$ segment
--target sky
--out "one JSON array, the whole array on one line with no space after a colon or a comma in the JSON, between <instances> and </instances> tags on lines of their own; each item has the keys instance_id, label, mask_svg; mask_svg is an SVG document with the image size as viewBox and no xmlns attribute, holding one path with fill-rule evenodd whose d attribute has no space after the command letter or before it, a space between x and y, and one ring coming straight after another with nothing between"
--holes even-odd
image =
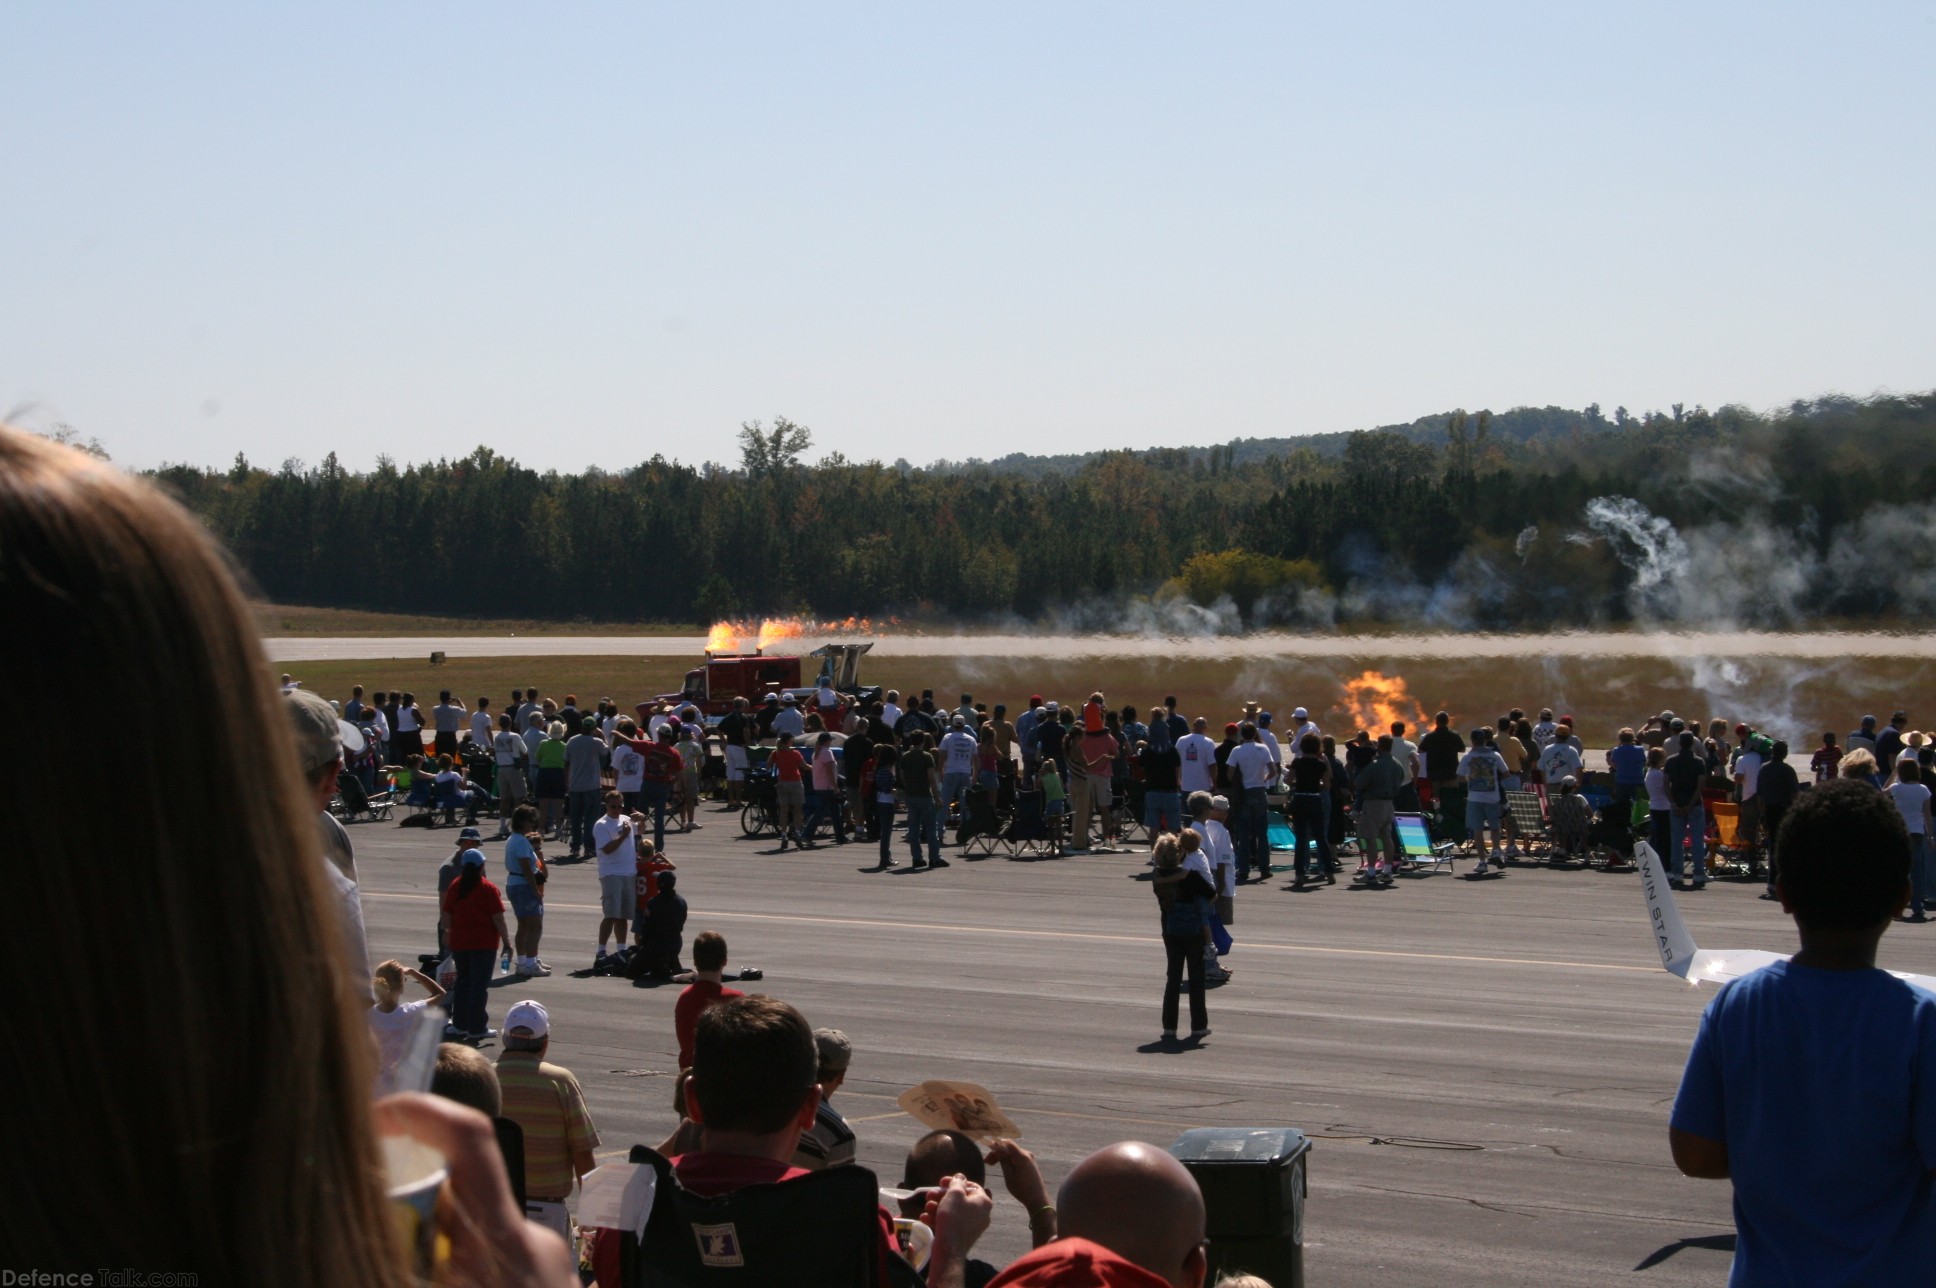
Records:
<instances>
[{"instance_id":1,"label":"sky","mask_svg":"<svg viewBox=\"0 0 1936 1288\"><path fill-rule=\"evenodd\" d=\"M9 86L0 100L0 415L35 429L66 423L129 466L338 459L352 470L494 450L541 469L622 468L652 456L736 462L738 425L783 415L813 430L812 458L937 460L1218 442L1368 427L1459 407L1719 405L1936 387L1936 4L1920 3L914 4L88 3L16 0L0 7Z\"/></svg>"}]
</instances>

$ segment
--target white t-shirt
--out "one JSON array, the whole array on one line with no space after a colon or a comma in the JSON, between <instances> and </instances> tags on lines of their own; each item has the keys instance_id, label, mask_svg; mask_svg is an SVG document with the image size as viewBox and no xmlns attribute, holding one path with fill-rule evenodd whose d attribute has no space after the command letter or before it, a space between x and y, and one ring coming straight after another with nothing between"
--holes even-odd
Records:
<instances>
[{"instance_id":1,"label":"white t-shirt","mask_svg":"<svg viewBox=\"0 0 1936 1288\"><path fill-rule=\"evenodd\" d=\"M904 713L902 708L898 705L893 703L886 703L883 708L881 718L889 730L895 729Z\"/></svg>"},{"instance_id":2,"label":"white t-shirt","mask_svg":"<svg viewBox=\"0 0 1936 1288\"><path fill-rule=\"evenodd\" d=\"M660 729L670 721L670 716L664 713L656 713L647 722L647 732L655 740Z\"/></svg>"},{"instance_id":3,"label":"white t-shirt","mask_svg":"<svg viewBox=\"0 0 1936 1288\"><path fill-rule=\"evenodd\" d=\"M1740 789L1740 795L1743 802L1754 798L1758 789L1758 779L1762 764L1762 758L1758 753L1747 751L1740 754L1735 761L1734 772L1745 777Z\"/></svg>"},{"instance_id":4,"label":"white t-shirt","mask_svg":"<svg viewBox=\"0 0 1936 1288\"><path fill-rule=\"evenodd\" d=\"M413 707L399 707L399 712L396 724L397 733L409 733L419 731L422 726L418 708Z\"/></svg>"},{"instance_id":5,"label":"white t-shirt","mask_svg":"<svg viewBox=\"0 0 1936 1288\"><path fill-rule=\"evenodd\" d=\"M1533 732L1535 745L1542 750L1549 746L1555 738L1558 727L1557 723L1549 720L1543 720L1534 725Z\"/></svg>"},{"instance_id":6,"label":"white t-shirt","mask_svg":"<svg viewBox=\"0 0 1936 1288\"><path fill-rule=\"evenodd\" d=\"M528 760L527 743L517 735L508 730L501 730L490 740L494 750L496 763L501 767L513 767L522 761Z\"/></svg>"},{"instance_id":7,"label":"white t-shirt","mask_svg":"<svg viewBox=\"0 0 1936 1288\"><path fill-rule=\"evenodd\" d=\"M796 705L784 705L771 722L774 735L789 734L797 737L804 732L804 720Z\"/></svg>"},{"instance_id":8,"label":"white t-shirt","mask_svg":"<svg viewBox=\"0 0 1936 1288\"><path fill-rule=\"evenodd\" d=\"M368 709L372 716L372 720L378 731L379 738L383 741L389 741L391 732L387 717L380 707L373 706Z\"/></svg>"},{"instance_id":9,"label":"white t-shirt","mask_svg":"<svg viewBox=\"0 0 1936 1288\"><path fill-rule=\"evenodd\" d=\"M1648 770L1645 779L1650 809L1656 811L1671 811L1672 805L1664 769L1656 767Z\"/></svg>"},{"instance_id":10,"label":"white t-shirt","mask_svg":"<svg viewBox=\"0 0 1936 1288\"><path fill-rule=\"evenodd\" d=\"M1295 744L1301 746L1303 737L1307 735L1314 735L1322 737L1321 730L1315 721L1307 719L1299 727L1296 732Z\"/></svg>"},{"instance_id":11,"label":"white t-shirt","mask_svg":"<svg viewBox=\"0 0 1936 1288\"><path fill-rule=\"evenodd\" d=\"M1265 749L1273 765L1281 767L1283 760L1282 749L1272 730L1261 728L1258 731L1258 741Z\"/></svg>"},{"instance_id":12,"label":"white t-shirt","mask_svg":"<svg viewBox=\"0 0 1936 1288\"><path fill-rule=\"evenodd\" d=\"M841 704L838 692L830 686L823 685L816 692L816 702L822 711L830 711Z\"/></svg>"},{"instance_id":13,"label":"white t-shirt","mask_svg":"<svg viewBox=\"0 0 1936 1288\"><path fill-rule=\"evenodd\" d=\"M1911 835L1922 835L1925 831L1924 820L1925 809L1933 794L1927 786L1919 782L1898 782L1886 788L1900 812Z\"/></svg>"},{"instance_id":14,"label":"white t-shirt","mask_svg":"<svg viewBox=\"0 0 1936 1288\"><path fill-rule=\"evenodd\" d=\"M1183 858L1182 866L1185 871L1193 871L1198 873L1216 889L1216 879L1212 872L1208 858L1200 848Z\"/></svg>"},{"instance_id":15,"label":"white t-shirt","mask_svg":"<svg viewBox=\"0 0 1936 1288\"><path fill-rule=\"evenodd\" d=\"M493 735L493 717L483 709L472 713L470 721L473 741L481 747L490 743Z\"/></svg>"},{"instance_id":16,"label":"white t-shirt","mask_svg":"<svg viewBox=\"0 0 1936 1288\"><path fill-rule=\"evenodd\" d=\"M385 1078L392 1073L403 1056L409 1035L422 1012L428 1004L428 998L414 1001L399 1003L393 1011L385 1012L373 1005L368 1012L368 1022L379 1048L379 1078Z\"/></svg>"},{"instance_id":17,"label":"white t-shirt","mask_svg":"<svg viewBox=\"0 0 1936 1288\"><path fill-rule=\"evenodd\" d=\"M1213 884L1220 895L1232 895L1234 891L1235 858L1233 843L1225 824L1213 819L1206 819L1191 824L1203 841L1200 852L1206 854L1214 875Z\"/></svg>"},{"instance_id":18,"label":"white t-shirt","mask_svg":"<svg viewBox=\"0 0 1936 1288\"><path fill-rule=\"evenodd\" d=\"M1417 748L1416 744L1401 737L1394 737L1392 752L1392 756L1404 771L1404 784L1410 784L1416 780L1416 768Z\"/></svg>"},{"instance_id":19,"label":"white t-shirt","mask_svg":"<svg viewBox=\"0 0 1936 1288\"><path fill-rule=\"evenodd\" d=\"M1506 762L1496 751L1487 748L1468 751L1458 764L1457 773L1467 784L1468 801L1476 803L1499 803L1502 798L1502 781L1508 770Z\"/></svg>"},{"instance_id":20,"label":"white t-shirt","mask_svg":"<svg viewBox=\"0 0 1936 1288\"><path fill-rule=\"evenodd\" d=\"M612 755L615 774L615 788L622 793L641 791L645 767L645 757L629 743L621 741L615 744Z\"/></svg>"},{"instance_id":21,"label":"white t-shirt","mask_svg":"<svg viewBox=\"0 0 1936 1288\"><path fill-rule=\"evenodd\" d=\"M1275 763L1268 750L1261 742L1243 742L1231 750L1227 759L1227 766L1238 773L1243 786L1247 788L1267 787L1272 782L1272 771Z\"/></svg>"},{"instance_id":22,"label":"white t-shirt","mask_svg":"<svg viewBox=\"0 0 1936 1288\"><path fill-rule=\"evenodd\" d=\"M604 848L621 835L629 840L633 827L631 820L622 814L616 819L602 813L593 826L594 849L597 856L599 877L634 875L637 870L637 862L632 845L623 841L608 854Z\"/></svg>"},{"instance_id":23,"label":"white t-shirt","mask_svg":"<svg viewBox=\"0 0 1936 1288\"><path fill-rule=\"evenodd\" d=\"M1192 733L1177 742L1176 748L1181 760L1181 790L1186 793L1212 790L1216 765L1216 744L1204 734Z\"/></svg>"},{"instance_id":24,"label":"white t-shirt","mask_svg":"<svg viewBox=\"0 0 1936 1288\"><path fill-rule=\"evenodd\" d=\"M941 738L939 748L944 758L942 769L944 775L973 775L979 747L978 739L964 730L953 730Z\"/></svg>"}]
</instances>

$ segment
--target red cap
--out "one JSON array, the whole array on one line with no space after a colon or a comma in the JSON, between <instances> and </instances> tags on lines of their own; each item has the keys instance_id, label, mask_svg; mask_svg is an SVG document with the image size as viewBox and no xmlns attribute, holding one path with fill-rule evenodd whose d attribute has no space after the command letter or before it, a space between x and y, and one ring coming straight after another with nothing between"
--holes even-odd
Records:
<instances>
[{"instance_id":1,"label":"red cap","mask_svg":"<svg viewBox=\"0 0 1936 1288\"><path fill-rule=\"evenodd\" d=\"M1750 732L1749 726L1744 723L1738 723L1734 728L1735 735L1744 735Z\"/></svg>"},{"instance_id":2,"label":"red cap","mask_svg":"<svg viewBox=\"0 0 1936 1288\"><path fill-rule=\"evenodd\" d=\"M1044 699L1038 694L1034 694L1029 697L1029 702L1031 706L1041 705Z\"/></svg>"},{"instance_id":3,"label":"red cap","mask_svg":"<svg viewBox=\"0 0 1936 1288\"><path fill-rule=\"evenodd\" d=\"M1574 717L1570 714L1566 714L1561 717L1560 722L1561 723L1571 726L1574 724Z\"/></svg>"},{"instance_id":4,"label":"red cap","mask_svg":"<svg viewBox=\"0 0 1936 1288\"><path fill-rule=\"evenodd\" d=\"M1234 722L1226 723L1225 730L1226 734L1233 734L1237 733L1239 729L1239 725Z\"/></svg>"}]
</instances>

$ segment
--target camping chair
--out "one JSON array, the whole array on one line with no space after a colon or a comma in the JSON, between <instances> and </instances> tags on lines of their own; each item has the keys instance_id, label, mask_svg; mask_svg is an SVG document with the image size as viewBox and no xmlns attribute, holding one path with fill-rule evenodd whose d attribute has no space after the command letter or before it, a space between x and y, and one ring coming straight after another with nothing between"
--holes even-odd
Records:
<instances>
[{"instance_id":1,"label":"camping chair","mask_svg":"<svg viewBox=\"0 0 1936 1288\"><path fill-rule=\"evenodd\" d=\"M1126 846L1137 844L1148 845L1153 841L1144 822L1144 808L1145 786L1140 780L1132 778L1125 783L1122 791L1112 792L1112 808L1118 823L1119 844Z\"/></svg>"},{"instance_id":2,"label":"camping chair","mask_svg":"<svg viewBox=\"0 0 1936 1288\"><path fill-rule=\"evenodd\" d=\"M1517 834L1515 844L1530 857L1535 853L1534 847L1538 846L1550 851L1551 841L1544 800L1538 793L1530 790L1512 790L1505 793L1505 804Z\"/></svg>"},{"instance_id":3,"label":"camping chair","mask_svg":"<svg viewBox=\"0 0 1936 1288\"><path fill-rule=\"evenodd\" d=\"M998 839L1011 855L1049 853L1054 849L1044 815L1044 800L1040 790L1017 790L1014 811Z\"/></svg>"},{"instance_id":4,"label":"camping chair","mask_svg":"<svg viewBox=\"0 0 1936 1288\"><path fill-rule=\"evenodd\" d=\"M442 814L444 825L453 827L457 822L457 811L467 808L467 796L461 780L453 783L433 784L431 811Z\"/></svg>"},{"instance_id":5,"label":"camping chair","mask_svg":"<svg viewBox=\"0 0 1936 1288\"><path fill-rule=\"evenodd\" d=\"M975 783L963 795L961 822L956 835L956 843L965 854L974 852L974 847L979 844L984 854L992 854L995 843L1001 839L1002 825L996 813L991 795L985 787Z\"/></svg>"},{"instance_id":6,"label":"camping chair","mask_svg":"<svg viewBox=\"0 0 1936 1288\"><path fill-rule=\"evenodd\" d=\"M1708 867L1711 875L1724 866L1731 871L1752 872L1756 850L1741 835L1739 804L1731 801L1713 801L1709 805Z\"/></svg>"},{"instance_id":7,"label":"camping chair","mask_svg":"<svg viewBox=\"0 0 1936 1288\"><path fill-rule=\"evenodd\" d=\"M366 791L362 782L352 773L341 773L338 778L338 795L332 802L332 808L344 822L354 821L360 817L366 817L372 821L388 820L393 804L389 791L374 798Z\"/></svg>"},{"instance_id":8,"label":"camping chair","mask_svg":"<svg viewBox=\"0 0 1936 1288\"><path fill-rule=\"evenodd\" d=\"M1439 838L1461 846L1471 840L1471 835L1466 826L1467 789L1460 783L1439 787L1435 794L1434 810L1431 816L1433 829Z\"/></svg>"},{"instance_id":9,"label":"camping chair","mask_svg":"<svg viewBox=\"0 0 1936 1288\"><path fill-rule=\"evenodd\" d=\"M1274 808L1267 808L1267 845L1271 852L1295 852L1296 847L1295 831L1285 814Z\"/></svg>"},{"instance_id":10,"label":"camping chair","mask_svg":"<svg viewBox=\"0 0 1936 1288\"><path fill-rule=\"evenodd\" d=\"M781 1284L794 1288L877 1288L877 1259L880 1236L878 1180L873 1172L857 1165L830 1168L785 1182L749 1185L725 1195L704 1198L683 1188L668 1160L644 1146L633 1146L628 1161L656 1172L654 1196L642 1238L627 1230L620 1235L621 1282L628 1288L701 1288ZM887 1279L892 1288L919 1288L922 1281L904 1258L889 1255Z\"/></svg>"},{"instance_id":11,"label":"camping chair","mask_svg":"<svg viewBox=\"0 0 1936 1288\"><path fill-rule=\"evenodd\" d=\"M1449 840L1433 840L1425 815L1411 813L1394 814L1393 829L1396 839L1398 863L1397 870L1415 872L1428 868L1435 871L1440 865L1451 866L1455 855L1456 843Z\"/></svg>"}]
</instances>

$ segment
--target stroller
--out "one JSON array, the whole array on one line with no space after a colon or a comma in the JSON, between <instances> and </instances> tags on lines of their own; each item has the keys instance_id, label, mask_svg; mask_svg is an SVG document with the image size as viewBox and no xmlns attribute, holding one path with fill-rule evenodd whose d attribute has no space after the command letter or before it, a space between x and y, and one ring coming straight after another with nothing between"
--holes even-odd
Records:
<instances>
[{"instance_id":1,"label":"stroller","mask_svg":"<svg viewBox=\"0 0 1936 1288\"><path fill-rule=\"evenodd\" d=\"M977 784L969 787L963 796L960 824L956 836L956 844L966 853L971 853L975 844L979 843L984 853L992 853L995 842L1001 838L1002 826L989 791L984 786Z\"/></svg>"},{"instance_id":2,"label":"stroller","mask_svg":"<svg viewBox=\"0 0 1936 1288\"><path fill-rule=\"evenodd\" d=\"M1051 836L1044 813L1044 800L1040 790L1017 790L1015 809L1006 827L1001 832L999 839L1012 856L1021 853L1037 854L1048 853L1059 853L1059 847Z\"/></svg>"}]
</instances>

